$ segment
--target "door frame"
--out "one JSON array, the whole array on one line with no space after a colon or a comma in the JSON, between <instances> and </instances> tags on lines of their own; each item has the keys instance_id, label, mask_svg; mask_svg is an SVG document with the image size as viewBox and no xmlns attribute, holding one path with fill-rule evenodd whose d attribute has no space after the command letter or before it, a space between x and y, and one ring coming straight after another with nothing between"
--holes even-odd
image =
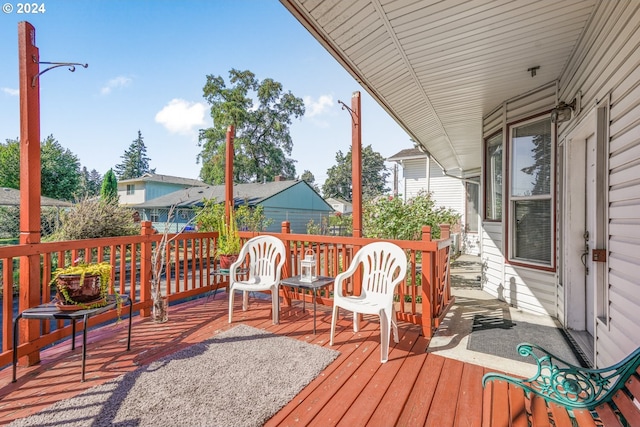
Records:
<instances>
[{"instance_id":1,"label":"door frame","mask_svg":"<svg viewBox=\"0 0 640 427\"><path fill-rule=\"evenodd\" d=\"M603 105L594 106L576 126L566 132L561 144L563 145L561 191L563 198L559 203L561 207L561 239L558 243L560 255L562 259L560 281L564 294L564 328L585 331L587 326L583 316L586 310L586 296L580 294L579 289L584 290L584 267L580 259L574 255L584 248L584 232L577 224L585 224L586 216L585 196L586 164L586 151L583 140L593 135L595 139L595 196L594 204L591 208L596 225L595 230L591 230L593 245L589 248L588 259L592 259L594 248L604 249L608 258L608 184L608 102ZM593 341L586 350L593 353L587 355L595 358L598 328L608 324L608 259L604 262L590 262L590 275L594 278L593 301ZM579 203L583 205L581 212Z\"/></svg>"}]
</instances>

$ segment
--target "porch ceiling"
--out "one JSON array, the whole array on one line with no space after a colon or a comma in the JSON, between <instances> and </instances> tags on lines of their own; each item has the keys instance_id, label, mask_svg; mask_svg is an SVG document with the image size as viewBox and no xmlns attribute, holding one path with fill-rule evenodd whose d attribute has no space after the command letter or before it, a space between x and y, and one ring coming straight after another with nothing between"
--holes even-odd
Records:
<instances>
[{"instance_id":1,"label":"porch ceiling","mask_svg":"<svg viewBox=\"0 0 640 427\"><path fill-rule=\"evenodd\" d=\"M283 4L407 132L413 140L422 144L449 173L456 174L478 170L481 164L482 117L507 100L560 78L592 14L597 0L445 0L280 0ZM528 68L540 66L533 78Z\"/></svg>"}]
</instances>

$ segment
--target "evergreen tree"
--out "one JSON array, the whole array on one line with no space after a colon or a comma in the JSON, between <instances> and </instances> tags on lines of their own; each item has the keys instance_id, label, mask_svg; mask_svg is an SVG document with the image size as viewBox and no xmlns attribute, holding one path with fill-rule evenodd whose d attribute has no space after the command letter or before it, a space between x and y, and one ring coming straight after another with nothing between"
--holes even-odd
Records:
<instances>
[{"instance_id":1,"label":"evergreen tree","mask_svg":"<svg viewBox=\"0 0 640 427\"><path fill-rule=\"evenodd\" d=\"M100 198L105 201L108 202L118 201L117 184L117 180L115 175L112 169L110 169L105 175L103 179L101 188L100 193Z\"/></svg>"},{"instance_id":2,"label":"evergreen tree","mask_svg":"<svg viewBox=\"0 0 640 427\"><path fill-rule=\"evenodd\" d=\"M85 166L83 166L80 177L80 187L78 197L75 199L80 200L97 196L100 194L101 185L102 181L102 176L94 169L89 172Z\"/></svg>"},{"instance_id":3,"label":"evergreen tree","mask_svg":"<svg viewBox=\"0 0 640 427\"><path fill-rule=\"evenodd\" d=\"M146 147L139 129L137 139L133 141L129 147L121 157L122 163L115 166L115 172L118 179L121 180L131 179L140 177L146 173L155 173L155 169L149 169L149 162L151 159L146 155Z\"/></svg>"},{"instance_id":4,"label":"evergreen tree","mask_svg":"<svg viewBox=\"0 0 640 427\"><path fill-rule=\"evenodd\" d=\"M88 186L87 185L88 193L89 197L97 196L100 194L102 179L104 178L100 174L96 169L92 169L89 173Z\"/></svg>"}]
</instances>

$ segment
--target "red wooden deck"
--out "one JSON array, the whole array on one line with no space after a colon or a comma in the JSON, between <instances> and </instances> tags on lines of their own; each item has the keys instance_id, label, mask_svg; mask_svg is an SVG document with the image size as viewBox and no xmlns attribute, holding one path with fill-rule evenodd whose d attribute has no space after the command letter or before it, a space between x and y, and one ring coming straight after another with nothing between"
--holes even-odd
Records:
<instances>
[{"instance_id":1,"label":"red wooden deck","mask_svg":"<svg viewBox=\"0 0 640 427\"><path fill-rule=\"evenodd\" d=\"M366 318L359 333L354 335L350 320L342 318L338 325L335 348L342 354L266 424L270 426L308 425L313 426L343 425L348 426L479 426L484 425L509 426L509 422L499 420L510 395L506 391L497 396L494 388L483 392L481 379L486 370L482 367L426 353L428 343L416 325L400 323L400 343L391 348L388 364L380 364L379 341L379 326L376 319ZM199 342L233 326L227 323L227 298L223 293L213 299L203 298L171 307L169 322L155 325L147 318L134 318L131 352L126 352L126 321L114 326L110 325L89 332L88 341L86 382L80 383L81 348L71 352L68 341L43 351L41 364L31 367L18 367L18 382L11 384L11 366L0 371L0 425L43 409L59 400L65 399L191 344ZM243 313L239 308L234 313L234 324L241 322L276 333L328 347L331 313L328 307L318 307L318 335L312 335L313 317L309 311L302 313L300 303L282 309L280 325L272 325L269 301L251 299L249 311ZM76 339L81 343L81 334Z\"/></svg>"}]
</instances>

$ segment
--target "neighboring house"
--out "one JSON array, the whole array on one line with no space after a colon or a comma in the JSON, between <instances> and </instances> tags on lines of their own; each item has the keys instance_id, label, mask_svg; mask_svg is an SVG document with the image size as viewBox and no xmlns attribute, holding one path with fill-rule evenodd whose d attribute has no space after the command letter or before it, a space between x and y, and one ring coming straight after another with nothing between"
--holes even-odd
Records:
<instances>
[{"instance_id":1,"label":"neighboring house","mask_svg":"<svg viewBox=\"0 0 640 427\"><path fill-rule=\"evenodd\" d=\"M352 204L342 199L338 198L329 197L324 200L337 212L339 212L342 214L352 214Z\"/></svg>"},{"instance_id":2,"label":"neighboring house","mask_svg":"<svg viewBox=\"0 0 640 427\"><path fill-rule=\"evenodd\" d=\"M448 172L465 179L481 175L481 218L480 231L484 289L522 310L554 316L574 338L585 355L598 367L614 364L640 346L640 207L640 7L636 0L457 2L351 0L346 6L327 7L324 3L299 0L280 0L288 10L406 131L411 139L433 157Z\"/></svg>"},{"instance_id":3,"label":"neighboring house","mask_svg":"<svg viewBox=\"0 0 640 427\"><path fill-rule=\"evenodd\" d=\"M479 177L462 179L454 176L446 175L444 171L432 157L416 148L401 150L386 160L395 162L402 167L402 179L399 187L401 188L400 195L405 202L423 192L430 193L436 207L443 207L452 209L461 216L460 228L452 231L453 245L455 250L468 254L479 255L478 212Z\"/></svg>"},{"instance_id":4,"label":"neighboring house","mask_svg":"<svg viewBox=\"0 0 640 427\"><path fill-rule=\"evenodd\" d=\"M133 205L145 202L170 193L187 188L206 185L204 182L192 179L166 175L147 173L138 178L124 180L117 182L118 188L119 203L123 205Z\"/></svg>"},{"instance_id":5,"label":"neighboring house","mask_svg":"<svg viewBox=\"0 0 640 427\"><path fill-rule=\"evenodd\" d=\"M313 219L316 223L321 222L322 217L330 215L333 211L330 205L308 184L302 180L281 180L272 182L239 184L234 184L234 205L262 206L266 218L274 220L266 231L275 232L280 232L282 221L290 221L291 233L306 233L306 227L308 222ZM194 187L182 190L133 206L141 214L141 219L153 221L155 229L163 230L167 219L167 214L170 207L175 205L176 213L171 222L171 227L176 230L182 230L187 223L192 220L195 212L193 208L203 206L203 199L214 199L223 204L225 197L225 185L209 186Z\"/></svg>"},{"instance_id":6,"label":"neighboring house","mask_svg":"<svg viewBox=\"0 0 640 427\"><path fill-rule=\"evenodd\" d=\"M20 191L12 188L0 187L0 206L11 206L20 207ZM65 207L69 207L73 206L71 202L64 201L43 196L41 196L40 204L44 207L55 207L60 208Z\"/></svg>"}]
</instances>

